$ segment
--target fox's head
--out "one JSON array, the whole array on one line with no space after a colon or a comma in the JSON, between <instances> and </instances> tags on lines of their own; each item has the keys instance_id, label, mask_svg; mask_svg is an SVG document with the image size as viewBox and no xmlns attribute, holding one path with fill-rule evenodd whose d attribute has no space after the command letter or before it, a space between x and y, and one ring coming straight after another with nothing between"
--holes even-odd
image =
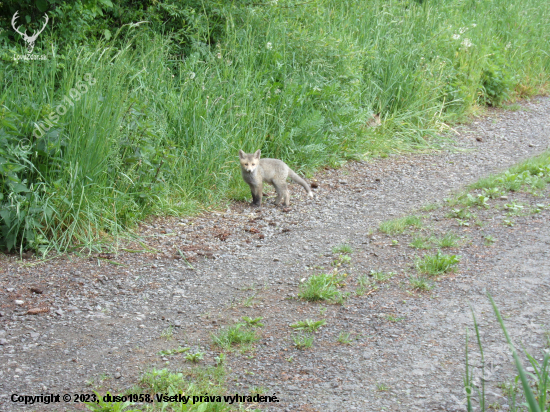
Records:
<instances>
[{"instance_id":1,"label":"fox's head","mask_svg":"<svg viewBox=\"0 0 550 412\"><path fill-rule=\"evenodd\" d=\"M248 154L241 150L240 149L239 154L240 163L243 170L249 173L253 173L259 164L261 152L262 151L258 150L252 154Z\"/></svg>"}]
</instances>

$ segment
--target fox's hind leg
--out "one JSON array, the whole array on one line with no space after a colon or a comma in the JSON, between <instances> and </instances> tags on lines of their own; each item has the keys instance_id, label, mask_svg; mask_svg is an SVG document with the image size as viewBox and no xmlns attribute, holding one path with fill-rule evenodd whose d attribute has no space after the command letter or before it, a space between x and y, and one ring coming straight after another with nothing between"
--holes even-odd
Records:
<instances>
[{"instance_id":1,"label":"fox's hind leg","mask_svg":"<svg viewBox=\"0 0 550 412\"><path fill-rule=\"evenodd\" d=\"M277 196L275 200L275 205L278 205L283 201L285 205L288 205L288 190L286 181L273 181L273 184L277 193Z\"/></svg>"}]
</instances>

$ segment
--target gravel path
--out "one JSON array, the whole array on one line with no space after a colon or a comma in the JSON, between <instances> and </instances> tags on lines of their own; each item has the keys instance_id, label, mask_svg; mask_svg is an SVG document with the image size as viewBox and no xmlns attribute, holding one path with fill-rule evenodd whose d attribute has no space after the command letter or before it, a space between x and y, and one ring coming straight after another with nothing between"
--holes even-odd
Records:
<instances>
[{"instance_id":1,"label":"gravel path","mask_svg":"<svg viewBox=\"0 0 550 412\"><path fill-rule=\"evenodd\" d=\"M206 353L202 364L213 364L220 350L211 344L210 334L245 317L263 317L262 337L251 356L237 352L228 354L229 393L247 394L252 387L264 387L269 395L276 392L281 403L261 405L264 410L309 411L403 411L462 410L463 391L465 328L472 328L470 305L474 308L481 330L488 368L489 403L507 404L498 384L514 377L509 355L485 293L490 291L504 315L511 334L537 357L544 346L544 333L550 329L550 209L514 218L514 226L503 226L504 204L513 200L525 205L550 204L548 188L539 198L523 192L493 202L491 209L476 212L480 225L461 226L447 216L449 207L421 212L421 207L441 200L483 176L499 171L549 148L550 126L550 98L541 98L522 105L522 109L514 112L492 111L488 117L459 128L446 149L440 153L393 156L375 161L352 163L341 169L319 172L315 199L307 200L301 187L291 184L292 206L284 211L268 203L260 211L243 204L233 204L223 213L213 213L193 219L158 219L141 227L145 243L127 246L140 252L121 251L118 255L104 254L85 259L70 255L45 262L0 257L0 409L8 411L26 408L9 400L10 394L89 393L96 387L117 393L137 382L140 375L152 366L177 370L191 367L182 356L161 357L157 352L185 345ZM412 213L421 213L425 224L422 234L444 234L451 231L462 238L461 246L446 252L462 256L456 273L438 278L432 291L418 292L408 286L408 276L414 273L414 258L425 253L407 246L415 235L409 231L392 237L375 230L382 221ZM351 294L344 304L309 303L296 299L300 283L311 274L332 271L333 246L345 243L354 247L351 263L340 267L348 276L343 291ZM327 324L316 332L312 349L295 349L289 324L306 319L325 319ZM392 277L361 297L355 293L358 279L372 270L395 273ZM336 342L340 332L350 333L351 345ZM479 354L472 343L472 366L479 365ZM172 324L172 340L162 337ZM48 410L54 407L42 405L27 410ZM486 245L487 235L497 240L491 247Z\"/></svg>"}]
</instances>

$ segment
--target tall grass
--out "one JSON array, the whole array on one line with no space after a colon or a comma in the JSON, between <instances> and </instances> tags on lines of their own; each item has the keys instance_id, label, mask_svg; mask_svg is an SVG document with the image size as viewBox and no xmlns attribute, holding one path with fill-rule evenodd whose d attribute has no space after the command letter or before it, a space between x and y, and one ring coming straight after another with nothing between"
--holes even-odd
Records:
<instances>
[{"instance_id":1,"label":"tall grass","mask_svg":"<svg viewBox=\"0 0 550 412\"><path fill-rule=\"evenodd\" d=\"M3 247L64 250L71 245L91 246L103 237L108 239L147 214L184 214L229 199L245 199L249 191L241 181L236 160L237 149L260 150L267 156L281 158L297 170L307 173L322 165L337 165L347 159L428 147L436 133L480 104L497 104L506 97L531 95L546 88L550 71L550 7L545 0L473 2L456 0L423 2L384 0L320 0L313 2L282 1L236 9L230 3L220 7L226 22L224 41L213 46L197 35L191 53L183 60L170 60L170 42L148 31L146 23L136 27L125 26L110 42L72 47L59 56L55 44L39 52L49 55L46 61L2 62L0 98L0 221ZM33 128L59 104L86 72L97 81L40 140L32 136ZM375 113L381 113L382 125L376 129L367 126Z\"/></svg>"},{"instance_id":2,"label":"tall grass","mask_svg":"<svg viewBox=\"0 0 550 412\"><path fill-rule=\"evenodd\" d=\"M545 412L550 411L550 353L545 350L541 362L537 361L532 355L524 351L534 373L529 373L524 367L505 325L499 310L491 295L487 294L493 308L496 317L504 334L508 347L511 351L518 374L515 379L517 387L513 389L509 394L510 411L514 412L527 410L531 412ZM464 378L464 384L466 396L466 408L468 412L472 412L478 409L472 406L472 400L476 394L479 405L479 410L483 412L490 409L494 409L494 405L486 405L485 390L485 362L478 324L472 308L472 313L477 342L481 357L481 389L474 382L468 359L468 331L466 335L466 347L465 354L466 372ZM516 393L516 389L521 393L517 400ZM519 380L521 386L517 385Z\"/></svg>"}]
</instances>

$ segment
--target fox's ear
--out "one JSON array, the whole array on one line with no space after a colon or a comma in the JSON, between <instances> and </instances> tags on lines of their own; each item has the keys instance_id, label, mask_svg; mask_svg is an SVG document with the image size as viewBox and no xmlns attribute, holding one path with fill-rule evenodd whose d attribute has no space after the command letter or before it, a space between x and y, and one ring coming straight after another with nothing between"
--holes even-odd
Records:
<instances>
[{"instance_id":1,"label":"fox's ear","mask_svg":"<svg viewBox=\"0 0 550 412\"><path fill-rule=\"evenodd\" d=\"M260 159L261 151L262 150L257 150L254 154L254 156L256 159Z\"/></svg>"},{"instance_id":2,"label":"fox's ear","mask_svg":"<svg viewBox=\"0 0 550 412\"><path fill-rule=\"evenodd\" d=\"M239 157L240 159L244 159L246 154L243 150L239 150Z\"/></svg>"}]
</instances>

